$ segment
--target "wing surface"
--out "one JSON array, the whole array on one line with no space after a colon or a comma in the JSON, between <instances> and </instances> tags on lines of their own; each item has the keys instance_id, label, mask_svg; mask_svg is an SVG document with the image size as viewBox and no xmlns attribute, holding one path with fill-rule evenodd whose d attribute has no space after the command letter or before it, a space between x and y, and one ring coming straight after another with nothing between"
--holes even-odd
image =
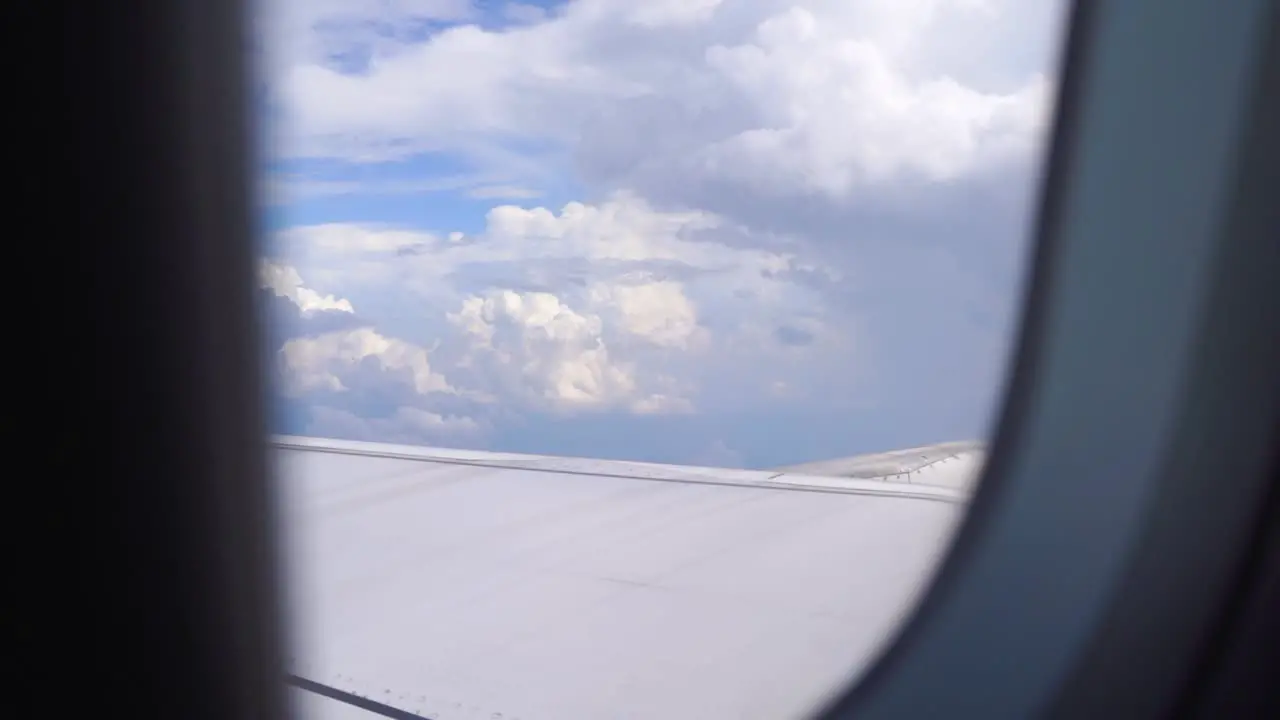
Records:
<instances>
[{"instance_id":1,"label":"wing surface","mask_svg":"<svg viewBox=\"0 0 1280 720\"><path fill-rule=\"evenodd\" d=\"M284 524L294 651L290 669L302 718L427 717L439 719L780 718L805 713L867 663L912 605L963 509L969 481L981 463L979 448L911 449L917 457L864 457L854 478L782 470L733 470L440 449L279 436L274 451ZM895 474L875 476L871 467L898 468Z\"/></svg>"},{"instance_id":2,"label":"wing surface","mask_svg":"<svg viewBox=\"0 0 1280 720\"><path fill-rule=\"evenodd\" d=\"M792 474L874 479L889 482L900 482L929 485L967 490L969 484L977 475L985 459L985 444L973 441L960 441L829 460L811 462L778 468L777 472Z\"/></svg>"}]
</instances>

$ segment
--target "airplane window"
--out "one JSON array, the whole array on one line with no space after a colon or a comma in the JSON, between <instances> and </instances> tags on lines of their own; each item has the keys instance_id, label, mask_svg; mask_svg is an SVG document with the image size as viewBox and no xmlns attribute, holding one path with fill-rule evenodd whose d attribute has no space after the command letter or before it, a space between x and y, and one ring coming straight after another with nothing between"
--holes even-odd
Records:
<instances>
[{"instance_id":1,"label":"airplane window","mask_svg":"<svg viewBox=\"0 0 1280 720\"><path fill-rule=\"evenodd\" d=\"M288 564L294 710L304 717L559 718L769 718L805 716L867 667L917 598L975 487L1016 329L1065 8L1060 0L402 0L258 0L255 23L264 238L258 270L274 384L271 411Z\"/></svg>"}]
</instances>

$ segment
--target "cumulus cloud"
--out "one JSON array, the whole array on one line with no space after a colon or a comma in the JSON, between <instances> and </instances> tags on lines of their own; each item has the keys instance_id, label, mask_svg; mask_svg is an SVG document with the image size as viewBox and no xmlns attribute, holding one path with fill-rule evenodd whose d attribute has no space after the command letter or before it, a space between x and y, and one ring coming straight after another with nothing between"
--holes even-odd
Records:
<instances>
[{"instance_id":1,"label":"cumulus cloud","mask_svg":"<svg viewBox=\"0 0 1280 720\"><path fill-rule=\"evenodd\" d=\"M289 338L306 337L351 330L363 326L365 322L356 316L350 300L330 294L324 294L306 286L296 268L283 262L261 259L259 265L260 308L265 318L267 350L274 354Z\"/></svg>"},{"instance_id":2,"label":"cumulus cloud","mask_svg":"<svg viewBox=\"0 0 1280 720\"><path fill-rule=\"evenodd\" d=\"M263 287L313 321L282 345L278 356L287 391L311 406L311 427L352 437L443 437L471 422L472 438L504 423L504 413L616 413L630 416L788 412L792 418L875 407L884 428L978 428L993 402L1016 304L1035 164L1053 100L1052 67L1061 3L1055 0L572 0L550 10L516 2L494 6L449 0L271 0L263 19L273 160L301 169L327 162L325 177L288 174L282 203L317 196L456 194L457 208L441 203L401 212L395 225L368 222L372 211L308 212L310 222L275 233L267 249L289 263L263 264ZM747 452L752 443L716 434L713 457Z\"/></svg>"},{"instance_id":3,"label":"cumulus cloud","mask_svg":"<svg viewBox=\"0 0 1280 720\"><path fill-rule=\"evenodd\" d=\"M387 337L368 327L325 334L317 337L294 338L286 342L279 352L287 391L295 394L315 390L344 391L349 388L342 378L369 362L375 363L377 371L402 377L407 386L419 394L457 392L440 373L433 371L426 350L402 340Z\"/></svg>"},{"instance_id":4,"label":"cumulus cloud","mask_svg":"<svg viewBox=\"0 0 1280 720\"><path fill-rule=\"evenodd\" d=\"M279 77L277 100L292 131L286 152L311 156L389 158L425 151L467 152L477 147L506 148L533 140L559 145L593 177L637 186L637 180L729 181L744 191L790 195L812 191L840 198L880 182L903 179L950 181L1026 153L1042 129L1049 98L1043 58L1013 58L981 43L1005 38L1012 23L1040 35L1055 17L1056 3L973 2L969 0L813 0L801 4L771 0L633 3L629 0L577 0L550 19L509 29L458 24L415 43L384 39L390 48L355 69L318 53L304 54ZM930 63L930 47L955 45L947 34L967 35L973 51L989 55L989 65L1013 66L1007 78L975 68L961 78Z\"/></svg>"},{"instance_id":5,"label":"cumulus cloud","mask_svg":"<svg viewBox=\"0 0 1280 720\"><path fill-rule=\"evenodd\" d=\"M309 276L321 277L341 288L365 282L411 289L427 296L438 290L445 279L465 284L474 279L491 287L501 287L503 282L537 284L559 291L567 285L586 285L601 280L651 276L656 281L698 277L717 282L717 294L731 294L733 291L778 293L788 273L820 273L770 238L768 247L753 247L746 231L707 211L661 211L631 193L616 193L598 203L568 202L558 210L541 206L527 207L508 203L487 210L483 231L468 235L348 223L299 226L276 234L274 249L308 268ZM635 309L642 300L634 292L648 292L656 299L664 293L671 298L673 284L635 291L618 299Z\"/></svg>"},{"instance_id":6,"label":"cumulus cloud","mask_svg":"<svg viewBox=\"0 0 1280 720\"><path fill-rule=\"evenodd\" d=\"M264 259L260 261L259 268L260 283L263 288L271 290L276 296L285 298L295 304L302 313L307 314L319 311L335 311L349 313L355 313L349 300L329 295L323 295L312 289L304 287L302 279L297 270L290 266L276 263Z\"/></svg>"},{"instance_id":7,"label":"cumulus cloud","mask_svg":"<svg viewBox=\"0 0 1280 720\"><path fill-rule=\"evenodd\" d=\"M612 306L616 311L621 329L637 337L664 347L687 348L699 330L695 306L686 295L681 284L671 281L658 281L633 284L611 284L599 283L591 287L589 294L594 304Z\"/></svg>"},{"instance_id":8,"label":"cumulus cloud","mask_svg":"<svg viewBox=\"0 0 1280 720\"><path fill-rule=\"evenodd\" d=\"M806 328L813 345L852 342L827 332L815 278L828 276L780 249L752 248L744 239L726 240L728 234L745 232L706 212L658 211L634 195L618 194L599 204L571 202L559 209L501 205L488 211L484 230L470 235L342 224L296 227L280 233L277 248L291 257L308 258L308 276L324 277L349 295L374 294L396 308L414 307L420 342L439 347L434 356L450 364L450 379L534 409L618 410L635 413L687 413L697 407L706 374L717 384L738 383L740 397L781 361L794 366L798 358L775 352L771 334L779 323ZM811 387L836 373L847 377L847 355L838 369L809 367ZM310 381L314 388L333 381L323 375ZM739 362L744 351L756 355L750 365ZM799 361L819 362L816 353ZM353 343L355 334L340 336Z\"/></svg>"},{"instance_id":9,"label":"cumulus cloud","mask_svg":"<svg viewBox=\"0 0 1280 720\"><path fill-rule=\"evenodd\" d=\"M821 193L838 199L862 187L884 184L905 177L945 182L1024 154L1042 123L1046 85L1039 75L1008 93L983 93L946 76L914 80L900 70L890 52L871 38L848 34L848 28L828 25L810 10L793 7L758 24L752 38L735 45L712 45L705 54L706 63L750 109L756 125L710 142L695 155L691 166L722 179L745 178L763 192L778 194Z\"/></svg>"},{"instance_id":10,"label":"cumulus cloud","mask_svg":"<svg viewBox=\"0 0 1280 720\"><path fill-rule=\"evenodd\" d=\"M485 399L482 393L456 389L432 364L427 348L380 333L370 321L359 317L349 299L320 294L306 286L299 271L288 265L264 259L260 264L259 284L269 297L270 345L278 393L290 402L298 403L307 421L302 431L352 439L378 439L418 443L472 437L482 430L477 420L459 412L437 413L441 395L464 398L463 406ZM369 417L352 411L353 406L372 413ZM332 406L343 399L347 400L347 409ZM336 247L349 249L351 244L337 242ZM385 243L374 243L373 248L387 247Z\"/></svg>"},{"instance_id":11,"label":"cumulus cloud","mask_svg":"<svg viewBox=\"0 0 1280 720\"><path fill-rule=\"evenodd\" d=\"M430 329L420 342L390 335L356 313L352 300L310 291L297 268L265 260L260 282L296 310L291 336L279 342L274 354L280 393L300 404L309 420L302 429L347 437L412 437L449 441L482 435L487 421L513 409L557 413L614 411L639 415L693 412L694 385L672 353L686 355L706 349L708 331L699 325L697 307L677 280L655 279L644 263L663 257L674 263L681 244L699 248L699 242L678 237L690 218L669 218L621 199L605 208L573 204L558 215L541 208L501 207L490 213L490 228L469 238L459 233L426 233L386 227L329 224L284 230L276 239L277 248L304 262L307 277L324 277L359 294L362 281L382 285L379 273L350 272L355 267L376 267L387 273L419 272L423 296L414 296L412 282L399 285ZM593 253L620 261L611 271L593 271L591 281L556 293L512 289L503 285L532 270L527 263L541 255L550 260L580 259ZM466 287L472 265L505 265L514 273L478 290ZM723 247L689 255L694 263L741 273L741 266L721 258L749 252ZM320 333L297 321L311 315L346 317L348 324Z\"/></svg>"},{"instance_id":12,"label":"cumulus cloud","mask_svg":"<svg viewBox=\"0 0 1280 720\"><path fill-rule=\"evenodd\" d=\"M607 409L622 407L641 413L691 411L690 400L660 391L672 380L641 371L636 361L623 361L611 355L602 314L588 310L579 313L553 294L540 292L518 293L507 289L466 298L457 312L449 314L449 320L468 334L474 353L466 360L494 374L491 379L505 385L511 395L549 402L554 409ZM641 336L660 345L671 336L663 327L643 324ZM647 323L660 322L661 308L644 308ZM620 330L632 332L624 319ZM599 308L599 303L590 305L593 311Z\"/></svg>"}]
</instances>

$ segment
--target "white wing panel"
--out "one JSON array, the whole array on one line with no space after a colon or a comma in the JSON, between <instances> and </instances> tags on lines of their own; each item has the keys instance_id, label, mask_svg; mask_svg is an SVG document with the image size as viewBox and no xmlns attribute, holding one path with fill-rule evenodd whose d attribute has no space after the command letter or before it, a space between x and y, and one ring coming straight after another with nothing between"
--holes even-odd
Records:
<instances>
[{"instance_id":1,"label":"white wing panel","mask_svg":"<svg viewBox=\"0 0 1280 720\"><path fill-rule=\"evenodd\" d=\"M944 487L967 491L978 476L985 461L985 445L979 442L965 441L942 443L932 445L793 465L776 469L783 473L883 480L887 482Z\"/></svg>"},{"instance_id":2,"label":"white wing panel","mask_svg":"<svg viewBox=\"0 0 1280 720\"><path fill-rule=\"evenodd\" d=\"M910 460L884 464L878 459L892 454L862 456L813 464L829 472L805 471L800 469L744 470L671 465L637 462L446 449L352 441L280 436L274 442L281 449L322 450L328 454L375 458L381 462L407 460L500 469L522 469L543 472L669 481L756 486L794 487L833 492L906 495L950 501L967 498L969 481L981 468L981 452L934 451L930 461ZM886 472L878 475L869 471L868 467L878 467ZM914 454L927 448L909 450ZM857 475L847 471L856 467Z\"/></svg>"},{"instance_id":3,"label":"white wing panel","mask_svg":"<svg viewBox=\"0 0 1280 720\"><path fill-rule=\"evenodd\" d=\"M295 622L294 674L422 717L545 720L608 718L774 718L802 715L864 666L910 605L940 553L964 504L954 490L864 480L452 451L287 438L277 450ZM335 700L307 704L316 717L348 716Z\"/></svg>"}]
</instances>

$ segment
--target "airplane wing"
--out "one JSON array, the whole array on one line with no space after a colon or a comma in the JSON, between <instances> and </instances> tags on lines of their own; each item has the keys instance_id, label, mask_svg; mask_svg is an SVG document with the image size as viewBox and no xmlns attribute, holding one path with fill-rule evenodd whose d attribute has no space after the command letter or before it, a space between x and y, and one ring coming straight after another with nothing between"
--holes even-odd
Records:
<instances>
[{"instance_id":1,"label":"airplane wing","mask_svg":"<svg viewBox=\"0 0 1280 720\"><path fill-rule=\"evenodd\" d=\"M290 677L300 717L564 720L614 718L782 718L813 709L870 661L912 604L945 546L983 459L979 444L953 443L774 470L735 470L429 448L280 436L274 440L289 581L292 646Z\"/></svg>"}]
</instances>

